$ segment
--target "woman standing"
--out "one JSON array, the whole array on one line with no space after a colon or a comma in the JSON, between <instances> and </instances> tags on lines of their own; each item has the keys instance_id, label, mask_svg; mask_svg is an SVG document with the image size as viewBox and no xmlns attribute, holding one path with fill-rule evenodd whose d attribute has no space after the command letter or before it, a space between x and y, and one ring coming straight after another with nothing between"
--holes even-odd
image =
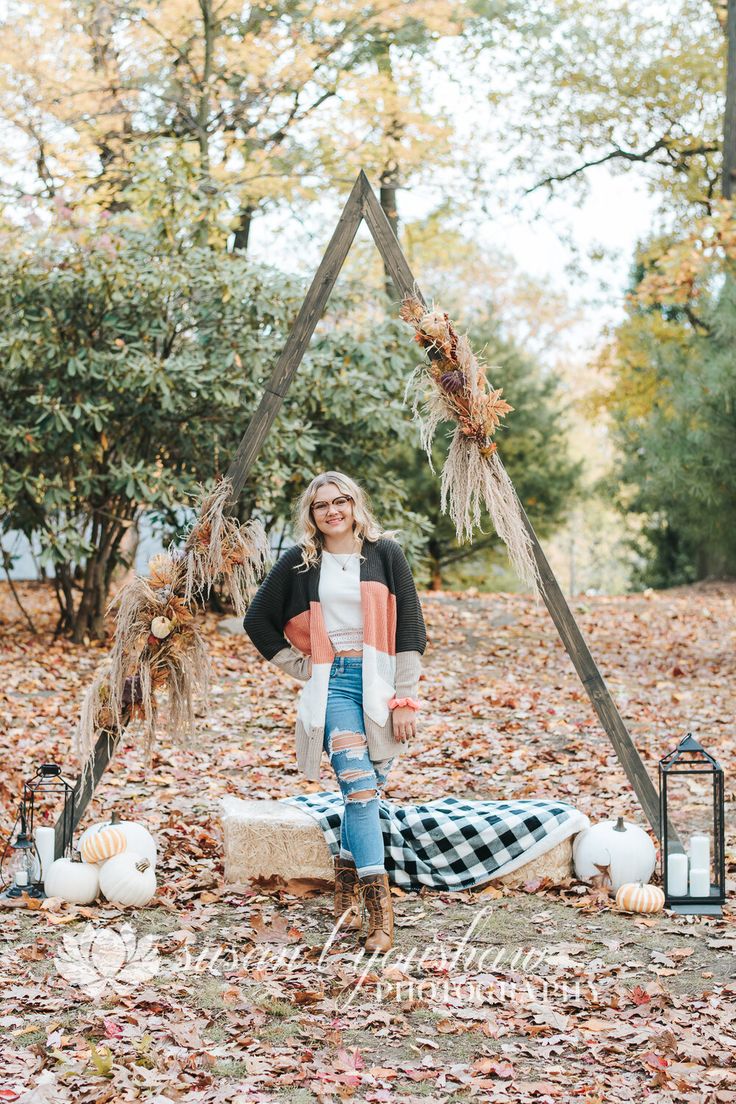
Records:
<instances>
[{"instance_id":1,"label":"woman standing","mask_svg":"<svg viewBox=\"0 0 736 1104\"><path fill-rule=\"evenodd\" d=\"M379 798L392 764L404 743L415 735L418 685L426 642L424 619L410 568L397 541L376 522L361 486L344 474L331 470L315 477L295 505L296 545L281 556L257 591L244 619L245 629L261 655L305 683L299 695L296 726L296 766L307 779L319 780L322 751L327 751L344 800L340 852L335 865L335 919L359 931L363 912L368 914L367 950L386 950L393 944L393 916L379 815Z\"/></svg>"}]
</instances>

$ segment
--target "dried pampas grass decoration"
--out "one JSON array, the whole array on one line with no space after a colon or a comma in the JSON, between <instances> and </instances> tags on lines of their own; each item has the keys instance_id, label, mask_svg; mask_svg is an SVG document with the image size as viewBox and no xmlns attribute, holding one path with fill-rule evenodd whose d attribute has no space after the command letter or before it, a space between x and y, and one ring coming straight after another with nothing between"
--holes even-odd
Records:
<instances>
[{"instance_id":1,"label":"dried pampas grass decoration","mask_svg":"<svg viewBox=\"0 0 736 1104\"><path fill-rule=\"evenodd\" d=\"M466 335L458 335L448 315L433 307L430 311L416 295L404 297L399 316L414 328L416 341L426 351L428 360L416 368L406 385L404 402L411 400L412 413L420 428L420 438L433 472L432 443L438 424L451 419L456 425L441 475L441 510L451 515L459 542L472 541L474 528L481 526L481 505L487 509L498 535L504 542L517 575L539 597L541 583L530 537L523 520L517 495L498 455L492 438L502 418L514 409L502 397L502 389L493 389L486 379L485 368L475 356ZM425 385L431 383L429 394Z\"/></svg>"},{"instance_id":2,"label":"dried pampas grass decoration","mask_svg":"<svg viewBox=\"0 0 736 1104\"><path fill-rule=\"evenodd\" d=\"M94 749L100 732L114 733L136 718L142 720L145 754L150 765L158 721L157 691L166 691L168 730L174 740L194 737L194 698L201 697L206 709L209 680L209 656L196 617L216 582L226 585L237 614L244 614L248 593L257 583L271 557L264 528L255 520L242 525L225 511L232 498L232 483L222 478L209 493L201 489L197 518L182 549L156 554L149 563L149 578L135 576L111 601L108 611L116 611L115 637L111 654L99 667L84 698L73 749L84 760L83 777L92 766Z\"/></svg>"},{"instance_id":3,"label":"dried pampas grass decoration","mask_svg":"<svg viewBox=\"0 0 736 1104\"><path fill-rule=\"evenodd\" d=\"M269 554L266 536L259 524L251 522L241 527L238 521L224 512L232 494L232 484L223 478L201 502L198 519L185 543L183 600L188 605L204 590L208 591L216 579L225 581L237 615L245 614L247 593L255 584Z\"/></svg>"}]
</instances>

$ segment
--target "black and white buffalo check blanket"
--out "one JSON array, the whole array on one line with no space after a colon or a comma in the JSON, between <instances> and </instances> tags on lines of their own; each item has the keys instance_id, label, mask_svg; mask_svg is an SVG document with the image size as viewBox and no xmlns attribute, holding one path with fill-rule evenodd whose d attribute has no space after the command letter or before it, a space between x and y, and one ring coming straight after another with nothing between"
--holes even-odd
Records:
<instances>
[{"instance_id":1,"label":"black and white buffalo check blanket","mask_svg":"<svg viewBox=\"0 0 736 1104\"><path fill-rule=\"evenodd\" d=\"M528 799L513 801L464 801L449 796L423 804L399 805L381 799L379 811L385 850L385 864L390 882L402 888L419 890L423 886L452 890L467 890L511 871L548 851L558 843L589 826L589 818L564 802ZM343 801L340 792L326 791L280 799L306 811L318 822L333 856L339 852Z\"/></svg>"}]
</instances>

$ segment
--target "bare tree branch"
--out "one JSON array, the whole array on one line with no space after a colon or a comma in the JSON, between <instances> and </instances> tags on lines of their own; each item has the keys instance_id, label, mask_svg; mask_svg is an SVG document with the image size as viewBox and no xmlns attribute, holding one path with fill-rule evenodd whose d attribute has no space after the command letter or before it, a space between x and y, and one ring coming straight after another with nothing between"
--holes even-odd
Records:
<instances>
[{"instance_id":1,"label":"bare tree branch","mask_svg":"<svg viewBox=\"0 0 736 1104\"><path fill-rule=\"evenodd\" d=\"M3 565L11 592L16 603L20 611L27 623L32 633L36 636L37 630L30 616L24 607L17 591L10 573L10 559L9 555L4 548L0 549L2 553Z\"/></svg>"},{"instance_id":2,"label":"bare tree branch","mask_svg":"<svg viewBox=\"0 0 736 1104\"><path fill-rule=\"evenodd\" d=\"M704 143L689 149L676 149L669 138L665 137L660 139L645 151L639 153L617 148L597 159L585 162L566 173L558 175L554 174L547 177L525 190L524 194L528 195L541 188L557 182L564 182L582 174L588 169L615 160L625 160L629 162L645 162L651 159L656 152L663 151L670 157L671 162L675 163L683 159L698 156L717 151L720 147L716 144ZM666 165L666 162L657 161L654 163Z\"/></svg>"},{"instance_id":3,"label":"bare tree branch","mask_svg":"<svg viewBox=\"0 0 736 1104\"><path fill-rule=\"evenodd\" d=\"M689 304L685 304L682 309L685 315L695 331L700 334L710 336L713 330L701 319L695 313Z\"/></svg>"}]
</instances>

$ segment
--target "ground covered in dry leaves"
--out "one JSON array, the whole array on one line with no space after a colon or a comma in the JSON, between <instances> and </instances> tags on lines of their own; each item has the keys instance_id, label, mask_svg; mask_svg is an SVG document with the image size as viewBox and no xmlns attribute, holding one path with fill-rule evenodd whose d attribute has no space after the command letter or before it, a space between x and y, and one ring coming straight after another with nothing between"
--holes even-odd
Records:
<instances>
[{"instance_id":1,"label":"ground covered in dry leaves","mask_svg":"<svg viewBox=\"0 0 736 1104\"><path fill-rule=\"evenodd\" d=\"M2 910L0 1099L36 1104L48 1101L246 1102L371 1101L736 1101L733 961L736 939L732 904L722 919L618 914L606 894L576 883L465 893L396 894L396 950L385 959L365 955L352 935L331 942L331 887L311 883L224 885L218 805L223 794L266 799L336 786L325 757L321 783L306 783L295 771L292 737L297 683L258 659L247 638L218 633L216 616L207 615L216 675L210 715L201 719L197 746L181 749L162 741L149 768L131 729L82 826L116 811L149 824L162 850L157 898L144 910L62 905ZM385 796L412 804L448 794L475 798L556 797L575 804L595 821L618 813L643 823L643 817L544 609L521 595L423 594L429 638L421 696L426 704L416 742L394 768ZM725 767L730 871L733 880L735 626L736 586L713 584L658 593L575 601L574 611L653 777L658 758L691 729ZM53 641L54 595L40 584L21 584L20 593L39 631L32 636L6 588L0 588L3 837L12 825L22 780L50 757L75 774L70 742L80 697L105 649ZM66 939L89 952L106 931L122 945L126 931L151 976L126 990L122 978L98 995L63 979L55 963Z\"/></svg>"}]
</instances>

